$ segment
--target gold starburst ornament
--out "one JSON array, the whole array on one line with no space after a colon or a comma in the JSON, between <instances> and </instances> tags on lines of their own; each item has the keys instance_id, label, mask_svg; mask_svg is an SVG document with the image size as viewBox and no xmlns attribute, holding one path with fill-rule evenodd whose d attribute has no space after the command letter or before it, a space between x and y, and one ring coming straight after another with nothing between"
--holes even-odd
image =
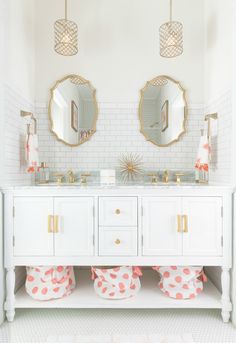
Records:
<instances>
[{"instance_id":1,"label":"gold starburst ornament","mask_svg":"<svg viewBox=\"0 0 236 343\"><path fill-rule=\"evenodd\" d=\"M125 154L121 156L119 160L120 164L120 172L123 183L124 182L134 181L138 179L143 173L142 164L143 166L142 158L139 154L131 153L127 154Z\"/></svg>"}]
</instances>

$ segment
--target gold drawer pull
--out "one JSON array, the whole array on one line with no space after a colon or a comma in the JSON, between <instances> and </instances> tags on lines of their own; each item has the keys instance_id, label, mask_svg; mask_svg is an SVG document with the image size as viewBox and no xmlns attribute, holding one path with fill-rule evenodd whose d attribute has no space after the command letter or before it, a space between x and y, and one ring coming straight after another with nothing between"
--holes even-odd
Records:
<instances>
[{"instance_id":1,"label":"gold drawer pull","mask_svg":"<svg viewBox=\"0 0 236 343\"><path fill-rule=\"evenodd\" d=\"M54 217L54 233L58 233L59 232L58 225L59 217L60 216L56 215Z\"/></svg>"},{"instance_id":2,"label":"gold drawer pull","mask_svg":"<svg viewBox=\"0 0 236 343\"><path fill-rule=\"evenodd\" d=\"M187 233L188 233L188 216L187 215L183 215L182 217L184 222L184 231L182 232Z\"/></svg>"},{"instance_id":3,"label":"gold drawer pull","mask_svg":"<svg viewBox=\"0 0 236 343\"><path fill-rule=\"evenodd\" d=\"M48 215L48 233L53 233L52 227L51 227L53 216L52 215Z\"/></svg>"},{"instance_id":4,"label":"gold drawer pull","mask_svg":"<svg viewBox=\"0 0 236 343\"><path fill-rule=\"evenodd\" d=\"M181 233L182 231L182 219L181 215L177 215L178 228L177 232L178 230L178 233Z\"/></svg>"},{"instance_id":5,"label":"gold drawer pull","mask_svg":"<svg viewBox=\"0 0 236 343\"><path fill-rule=\"evenodd\" d=\"M121 213L120 209L116 209L115 213L118 215Z\"/></svg>"},{"instance_id":6,"label":"gold drawer pull","mask_svg":"<svg viewBox=\"0 0 236 343\"><path fill-rule=\"evenodd\" d=\"M121 243L120 239L116 239L115 244L118 245Z\"/></svg>"}]
</instances>

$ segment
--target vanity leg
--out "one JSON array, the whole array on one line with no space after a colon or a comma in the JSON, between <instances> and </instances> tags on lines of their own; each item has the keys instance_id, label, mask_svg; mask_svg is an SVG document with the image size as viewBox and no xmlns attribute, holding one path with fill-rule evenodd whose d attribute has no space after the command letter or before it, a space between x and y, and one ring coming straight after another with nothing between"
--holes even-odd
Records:
<instances>
[{"instance_id":1,"label":"vanity leg","mask_svg":"<svg viewBox=\"0 0 236 343\"><path fill-rule=\"evenodd\" d=\"M15 312L15 268L13 267L9 268L7 268L6 277L6 298L5 307L7 319L10 323L11 322L14 320Z\"/></svg>"},{"instance_id":2,"label":"vanity leg","mask_svg":"<svg viewBox=\"0 0 236 343\"><path fill-rule=\"evenodd\" d=\"M222 267L221 281L222 287L222 299L221 297L222 305L222 313L221 311L223 322L228 323L230 318L230 313L232 310L232 305L230 299L230 269L226 267Z\"/></svg>"}]
</instances>

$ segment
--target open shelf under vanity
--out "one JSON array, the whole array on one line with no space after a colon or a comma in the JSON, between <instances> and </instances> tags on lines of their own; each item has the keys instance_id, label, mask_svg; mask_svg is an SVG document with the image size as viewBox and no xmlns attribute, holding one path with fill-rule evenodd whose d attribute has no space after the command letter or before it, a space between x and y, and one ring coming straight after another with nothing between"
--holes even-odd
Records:
<instances>
[{"instance_id":1,"label":"open shelf under vanity","mask_svg":"<svg viewBox=\"0 0 236 343\"><path fill-rule=\"evenodd\" d=\"M31 298L25 291L25 286L22 286L16 294L15 301L15 308L101 308L124 309L132 309L136 308L145 309L170 308L213 308L218 309L222 308L221 299L221 294L209 279L204 285L204 291L194 299L188 300L177 300L168 297L161 292L158 287L158 278L153 271L148 270L144 270L141 279L142 288L138 294L133 298L122 300L108 300L100 298L94 291L93 283L90 270L79 270L78 274L76 273L77 286L71 295L62 299L46 301L37 301Z\"/></svg>"}]
</instances>

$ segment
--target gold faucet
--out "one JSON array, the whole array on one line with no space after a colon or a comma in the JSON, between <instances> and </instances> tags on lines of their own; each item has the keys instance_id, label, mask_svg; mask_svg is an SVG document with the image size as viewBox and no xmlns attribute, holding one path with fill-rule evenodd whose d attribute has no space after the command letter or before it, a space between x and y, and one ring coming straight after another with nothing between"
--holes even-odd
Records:
<instances>
[{"instance_id":1,"label":"gold faucet","mask_svg":"<svg viewBox=\"0 0 236 343\"><path fill-rule=\"evenodd\" d=\"M181 176L185 176L184 175L183 173L177 173L175 174L176 176L176 181L178 184L181 183Z\"/></svg>"},{"instance_id":2,"label":"gold faucet","mask_svg":"<svg viewBox=\"0 0 236 343\"><path fill-rule=\"evenodd\" d=\"M169 174L168 170L165 170L163 176L163 181L164 183L168 183L169 181Z\"/></svg>"},{"instance_id":3,"label":"gold faucet","mask_svg":"<svg viewBox=\"0 0 236 343\"><path fill-rule=\"evenodd\" d=\"M64 179L64 175L62 174L57 173L55 174L56 178L56 181L58 185L62 184Z\"/></svg>"},{"instance_id":4,"label":"gold faucet","mask_svg":"<svg viewBox=\"0 0 236 343\"><path fill-rule=\"evenodd\" d=\"M85 174L81 174L81 176L80 183L84 185L88 184L87 183L87 177L91 176L91 174L89 173L83 173Z\"/></svg>"},{"instance_id":5,"label":"gold faucet","mask_svg":"<svg viewBox=\"0 0 236 343\"><path fill-rule=\"evenodd\" d=\"M151 183L153 184L157 184L158 182L158 175L153 173L153 175L151 172L150 174L146 174L150 177L151 177Z\"/></svg>"},{"instance_id":6,"label":"gold faucet","mask_svg":"<svg viewBox=\"0 0 236 343\"><path fill-rule=\"evenodd\" d=\"M68 178L68 183L72 184L75 183L76 179L76 177L72 170L70 170L67 172Z\"/></svg>"}]
</instances>

